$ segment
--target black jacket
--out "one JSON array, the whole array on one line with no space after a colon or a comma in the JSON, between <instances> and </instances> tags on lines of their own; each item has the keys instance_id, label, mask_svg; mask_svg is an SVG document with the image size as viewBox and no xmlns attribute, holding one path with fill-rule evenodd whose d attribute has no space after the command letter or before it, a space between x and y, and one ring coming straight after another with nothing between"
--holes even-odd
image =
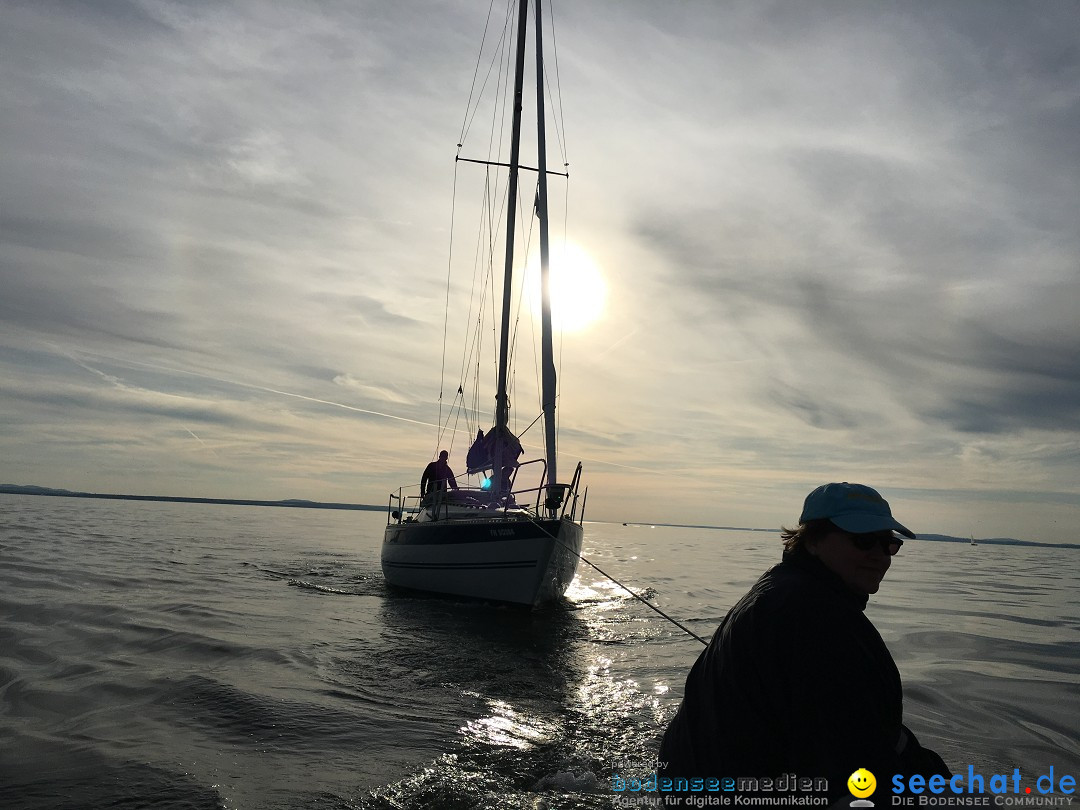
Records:
<instances>
[{"instance_id":1,"label":"black jacket","mask_svg":"<svg viewBox=\"0 0 1080 810\"><path fill-rule=\"evenodd\" d=\"M815 557L798 550L768 571L729 612L688 675L683 701L665 733L658 758L661 776L774 778L787 774L810 778L827 777L829 801L848 795L847 779L857 768L866 768L876 776L879 794L890 791L893 773L950 774L938 755L922 747L902 725L902 690L899 672L882 638L863 612L868 597L857 595Z\"/></svg>"}]
</instances>

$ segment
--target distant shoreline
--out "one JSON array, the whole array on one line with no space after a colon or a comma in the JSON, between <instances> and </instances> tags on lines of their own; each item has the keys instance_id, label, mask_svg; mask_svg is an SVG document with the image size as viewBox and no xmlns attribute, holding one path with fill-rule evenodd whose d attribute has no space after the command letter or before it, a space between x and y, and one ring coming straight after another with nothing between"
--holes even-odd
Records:
<instances>
[{"instance_id":1,"label":"distant shoreline","mask_svg":"<svg viewBox=\"0 0 1080 810\"><path fill-rule=\"evenodd\" d=\"M968 545L1001 545L1039 547L1059 549L1063 548L1080 549L1080 543L1056 543L1024 540L1008 537L978 538L972 544L972 538L928 533L919 533L916 540L921 541L953 543ZM780 529L704 525L638 521L621 522L623 526L637 528L665 528L696 529L718 531L762 532L779 534ZM617 523L613 521L597 521L603 523Z\"/></svg>"},{"instance_id":2,"label":"distant shoreline","mask_svg":"<svg viewBox=\"0 0 1080 810\"><path fill-rule=\"evenodd\" d=\"M212 504L327 509L368 511L382 511L387 507L361 504L321 502L296 499L277 500L235 499L175 496L139 495L79 492L34 486L0 485L0 494L27 495L51 497L65 497L112 500L123 500L180 503Z\"/></svg>"},{"instance_id":3,"label":"distant shoreline","mask_svg":"<svg viewBox=\"0 0 1080 810\"><path fill-rule=\"evenodd\" d=\"M760 528L728 526L719 526L699 524L685 524L656 522L634 521L622 522L622 526L633 527L654 528L659 527L672 528L700 529L730 531L763 532L778 533L780 529L772 528Z\"/></svg>"},{"instance_id":4,"label":"distant shoreline","mask_svg":"<svg viewBox=\"0 0 1080 810\"><path fill-rule=\"evenodd\" d=\"M38 486L0 485L0 494L45 496L111 500L122 500L175 503L210 504L366 511L384 511L387 505L321 502L298 499L272 500L208 498L198 497L116 494L80 492ZM778 532L778 529L700 525L639 521L621 522L623 526L639 528L671 528L719 531ZM976 545L1000 545L1080 549L1080 543L1056 543L1022 540L1006 537L976 538ZM917 539L923 541L971 544L971 538L927 533L920 533ZM588 521L592 522L620 525L619 521Z\"/></svg>"}]
</instances>

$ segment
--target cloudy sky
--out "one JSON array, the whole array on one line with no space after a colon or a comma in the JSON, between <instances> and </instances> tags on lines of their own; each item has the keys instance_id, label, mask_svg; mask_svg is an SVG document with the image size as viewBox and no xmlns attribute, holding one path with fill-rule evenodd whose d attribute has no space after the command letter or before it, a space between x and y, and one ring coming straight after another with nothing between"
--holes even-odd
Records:
<instances>
[{"instance_id":1,"label":"cloudy sky","mask_svg":"<svg viewBox=\"0 0 1080 810\"><path fill-rule=\"evenodd\" d=\"M591 328L562 336L561 463L585 462L590 518L766 527L795 523L805 492L826 480L863 481L879 488L914 531L1076 542L1080 509L1080 8L1074 0L806 0L558 0L555 17L565 133L569 238L589 253L608 283L606 311ZM484 0L345 1L8 0L0 15L0 482L126 493L384 503L390 490L415 479L436 448L454 159L487 12Z\"/></svg>"}]
</instances>

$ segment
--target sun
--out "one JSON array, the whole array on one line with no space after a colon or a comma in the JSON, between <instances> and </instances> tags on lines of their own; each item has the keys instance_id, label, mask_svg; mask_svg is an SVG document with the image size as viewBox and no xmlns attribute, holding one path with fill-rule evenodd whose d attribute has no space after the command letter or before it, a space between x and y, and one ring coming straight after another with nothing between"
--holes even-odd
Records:
<instances>
[{"instance_id":1,"label":"sun","mask_svg":"<svg viewBox=\"0 0 1080 810\"><path fill-rule=\"evenodd\" d=\"M554 330L571 332L584 330L598 320L604 313L607 296L607 286L603 276L596 264L584 249L572 243L552 247L550 262L550 277L552 308L552 322ZM528 267L530 298L534 315L538 320L540 316L539 271L539 261L537 257Z\"/></svg>"}]
</instances>

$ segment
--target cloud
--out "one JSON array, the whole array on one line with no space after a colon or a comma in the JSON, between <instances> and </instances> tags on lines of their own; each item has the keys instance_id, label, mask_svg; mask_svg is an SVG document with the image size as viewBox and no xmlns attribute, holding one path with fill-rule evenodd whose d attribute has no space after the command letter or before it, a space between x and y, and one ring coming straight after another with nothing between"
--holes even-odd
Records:
<instances>
[{"instance_id":1,"label":"cloud","mask_svg":"<svg viewBox=\"0 0 1080 810\"><path fill-rule=\"evenodd\" d=\"M876 476L916 495L937 488L1027 502L1017 492L1049 491L1064 510L1075 487L1080 403L1080 232L1075 226L1080 175L1080 64L1074 3L766 2L655 4L634 2L571 4L556 19L566 127L555 138L570 159L570 236L602 264L609 286L608 320L563 342L559 410L565 455L590 459L593 515L635 509L698 514L691 522L771 523L769 505L833 474ZM0 36L0 187L0 361L1 479L90 490L101 470L138 470L113 482L182 494L381 501L389 481L411 479L438 439L439 396L474 364L443 350L444 317L452 344L464 333L470 305L456 278L446 288L447 250L467 259L476 246L450 193L472 191L453 162L485 11L467 5L141 1L130 3L10 4ZM522 370L513 402L524 425L535 415L529 371ZM942 499L942 521L966 520Z\"/></svg>"},{"instance_id":2,"label":"cloud","mask_svg":"<svg viewBox=\"0 0 1080 810\"><path fill-rule=\"evenodd\" d=\"M358 391L369 398L397 404L407 404L410 400L394 389L371 385L346 374L336 376L333 381L337 385Z\"/></svg>"}]
</instances>

